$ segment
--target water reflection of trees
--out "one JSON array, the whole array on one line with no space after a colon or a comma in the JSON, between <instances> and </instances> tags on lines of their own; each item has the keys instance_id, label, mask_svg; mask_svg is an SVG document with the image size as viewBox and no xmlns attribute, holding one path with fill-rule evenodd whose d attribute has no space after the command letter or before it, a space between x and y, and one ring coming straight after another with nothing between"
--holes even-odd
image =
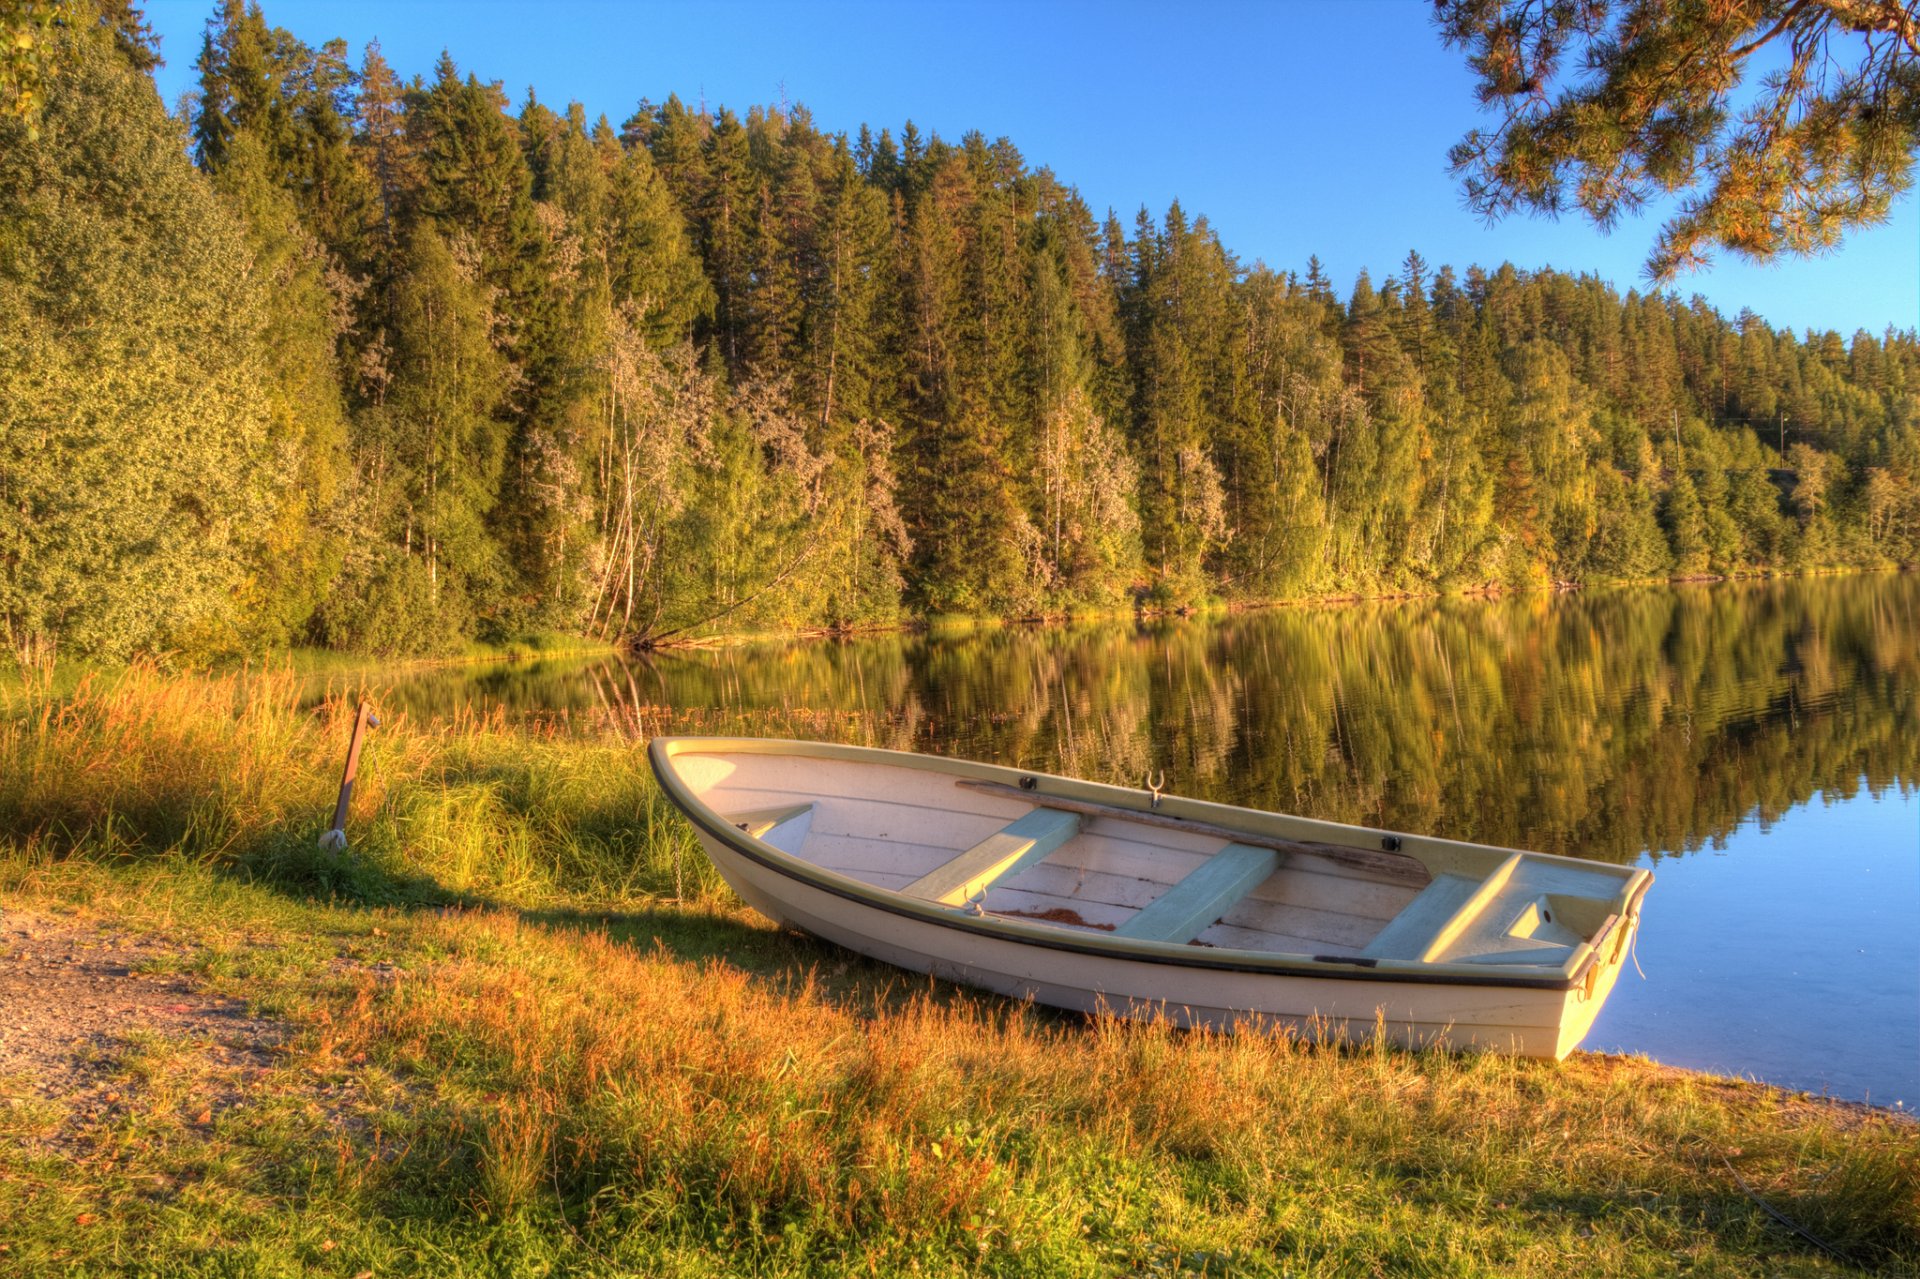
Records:
<instances>
[{"instance_id":1,"label":"water reflection of trees","mask_svg":"<svg viewBox=\"0 0 1920 1279\"><path fill-rule=\"evenodd\" d=\"M1920 735L1914 695L1920 676L1920 579L1879 577L1286 609L1187 623L992 629L957 637L906 635L656 655L648 661L562 664L404 682L386 694L417 715L469 714L476 703L566 731L746 733L828 738L986 759L1136 785L1148 768L1165 768L1179 792L1344 820L1615 859L1702 846L1754 815L1764 823L1820 791L1835 797L1920 779Z\"/></svg>"}]
</instances>

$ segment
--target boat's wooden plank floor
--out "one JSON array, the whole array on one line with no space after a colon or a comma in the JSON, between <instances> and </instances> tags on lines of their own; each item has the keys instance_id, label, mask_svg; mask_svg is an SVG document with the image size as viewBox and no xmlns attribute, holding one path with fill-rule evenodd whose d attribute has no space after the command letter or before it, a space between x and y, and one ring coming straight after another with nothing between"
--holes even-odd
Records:
<instances>
[{"instance_id":1,"label":"boat's wooden plank floor","mask_svg":"<svg viewBox=\"0 0 1920 1279\"><path fill-rule=\"evenodd\" d=\"M1276 850L1232 843L1162 894L1118 929L1124 935L1138 939L1184 944L1215 923L1278 869L1282 855Z\"/></svg>"},{"instance_id":2,"label":"boat's wooden plank floor","mask_svg":"<svg viewBox=\"0 0 1920 1279\"><path fill-rule=\"evenodd\" d=\"M877 785L872 766L859 766L859 776L820 760L803 773L777 757L745 757L703 797L721 813L814 803L811 829L797 854L819 866L889 890L902 890L1021 816L1018 804L953 787L950 779L898 768ZM1116 929L1202 864L1223 846L1217 837L1093 816L1048 858L991 887L983 905L988 911L1040 919L1064 928ZM1359 869L1303 853L1283 856L1279 869L1195 938L1197 944L1286 953L1357 954L1418 891L1406 885L1376 881Z\"/></svg>"}]
</instances>

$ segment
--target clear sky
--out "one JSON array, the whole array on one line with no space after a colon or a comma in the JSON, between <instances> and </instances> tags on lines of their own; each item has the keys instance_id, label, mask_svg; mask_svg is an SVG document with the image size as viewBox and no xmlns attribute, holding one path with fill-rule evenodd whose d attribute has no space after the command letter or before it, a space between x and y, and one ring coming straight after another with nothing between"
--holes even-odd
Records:
<instances>
[{"instance_id":1,"label":"clear sky","mask_svg":"<svg viewBox=\"0 0 1920 1279\"><path fill-rule=\"evenodd\" d=\"M1142 203L1159 216L1176 196L1191 215L1204 214L1240 259L1298 270L1316 252L1342 291L1363 267L1380 279L1416 247L1431 264L1549 266L1635 287L1658 220L1647 217L1603 236L1581 219L1512 218L1490 228L1462 208L1445 150L1479 120L1462 57L1441 47L1424 0L1286 0L1233 4L828 0L816 3L559 3L263 0L267 19L311 44L341 36L355 49L376 36L399 75L429 74L442 48L481 79L502 81L516 104L531 86L550 105L575 100L619 124L643 96L744 109L755 103L803 102L828 132L913 122L954 141L969 129L1011 138L1032 167L1047 166L1079 189L1097 214L1112 206L1129 226ZM1677 283L1731 316L1748 306L1779 327L1852 330L1920 326L1920 213L1909 197L1887 225L1856 235L1835 255L1763 268L1729 260ZM189 86L211 0L149 0L147 15L163 39L159 85L169 104Z\"/></svg>"}]
</instances>

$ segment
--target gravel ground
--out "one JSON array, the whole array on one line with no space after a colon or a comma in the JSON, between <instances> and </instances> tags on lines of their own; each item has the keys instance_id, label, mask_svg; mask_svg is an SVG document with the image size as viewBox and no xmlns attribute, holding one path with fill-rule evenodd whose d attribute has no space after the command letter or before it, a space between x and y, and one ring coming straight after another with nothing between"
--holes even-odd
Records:
<instances>
[{"instance_id":1,"label":"gravel ground","mask_svg":"<svg viewBox=\"0 0 1920 1279\"><path fill-rule=\"evenodd\" d=\"M269 1065L284 1032L276 1022L249 1015L244 1003L205 992L194 978L176 971L191 951L120 931L113 924L0 907L0 1105L51 1103L65 1113L49 1141L58 1148L83 1140L87 1128L124 1110L135 1085L118 1065L137 1037L191 1043L227 1084L184 1120L204 1124Z\"/></svg>"}]
</instances>

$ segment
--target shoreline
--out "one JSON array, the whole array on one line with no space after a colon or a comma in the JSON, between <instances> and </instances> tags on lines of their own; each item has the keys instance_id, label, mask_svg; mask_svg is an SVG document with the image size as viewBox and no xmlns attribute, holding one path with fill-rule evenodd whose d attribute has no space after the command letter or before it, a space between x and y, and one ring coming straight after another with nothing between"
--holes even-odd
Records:
<instances>
[{"instance_id":1,"label":"shoreline","mask_svg":"<svg viewBox=\"0 0 1920 1279\"><path fill-rule=\"evenodd\" d=\"M315 846L337 793L350 701L305 706L295 676L184 678L139 669L68 698L56 716L0 719L0 1015L17 1107L0 1106L0 1240L12 1273L206 1271L426 1274L447 1257L484 1256L492 1272L588 1273L975 1274L991 1256L1002 1274L1180 1272L1170 1248L1219 1272L1485 1273L1551 1279L1570 1273L1670 1273L1679 1254L1710 1273L1770 1273L1817 1254L1768 1214L1778 1212L1860 1274L1920 1264L1920 1125L1904 1112L1611 1054L1577 1053L1562 1063L1217 1033L1064 1015L901 973L764 921L732 897L630 747L523 735L480 722L432 733L397 720L370 739L341 857Z\"/></svg>"},{"instance_id":2,"label":"shoreline","mask_svg":"<svg viewBox=\"0 0 1920 1279\"><path fill-rule=\"evenodd\" d=\"M533 664L597 657L721 649L771 643L836 642L892 634L939 636L998 629L1039 629L1124 621L1146 624L1285 609L1309 609L1454 600L1490 601L1513 597L1648 587L1672 588L1821 578L1908 574L1919 570L1914 565L1775 571L1588 583L1558 582L1526 587L1487 585L1453 590L1340 593L1260 599L1218 600L1195 606L1087 609L1021 616L942 614L908 616L895 621L843 626L815 626L688 636L650 647L554 634L490 644L476 642L462 652L391 658L348 650L300 647L182 669L181 674L213 677L254 672L287 672L308 682L363 674L370 670L418 672L472 666ZM53 683L67 692L90 675L114 673L127 667L72 660L57 663ZM0 706L25 684L18 667L0 667Z\"/></svg>"},{"instance_id":3,"label":"shoreline","mask_svg":"<svg viewBox=\"0 0 1920 1279\"><path fill-rule=\"evenodd\" d=\"M78 937L90 928L113 931L137 949L182 953L198 946L197 931L150 919L105 916L91 899L77 903L69 896L51 896L12 886L0 886L0 947L18 947L23 934L41 952L89 947ZM1649 1084L1683 1083L1748 1092L1856 1119L1879 1118L1920 1129L1920 1113L1897 1103L1891 1105L1780 1084L1757 1077L1675 1065L1636 1053L1575 1048L1564 1060L1537 1064L1546 1073L1592 1070L1633 1073ZM69 973L55 964L43 964L24 974L28 980L0 990L0 1014L26 1015L59 1007L53 988L66 986ZM558 921L570 927L607 929L620 923L621 914L566 910ZM1014 1008L1038 1008L1018 1000L982 994L977 989L940 983L956 997ZM1040 1015L1069 1028L1077 1026L1087 1033L1104 1018L1042 1009ZM1307 1051L1351 1060L1369 1050L1362 1044L1309 1044ZM1408 1059L1438 1056L1473 1059L1475 1051L1387 1049ZM444 907L373 911L381 918L443 915ZM885 966L820 940L817 945L852 962L884 971ZM53 1061L52 1045L22 1045L17 1041L6 1045L12 1051ZM93 1033L135 1034L151 1027L123 1023L94 1025ZM743 920L758 920L749 906L737 905L737 913ZM1297 1038L1293 1031L1236 1033ZM58 1029L41 1024L33 1028L38 1035L58 1034ZM1207 1036L1166 1023L1172 1034ZM174 994L197 994L199 987L181 986ZM47 998L34 997L39 983L47 987ZM1159 1019L1146 1018L1140 1024L1153 1027ZM9 996L18 1003L9 1010L4 1001ZM0 1015L0 1022L12 1026L15 1022ZM1496 1052L1491 1057L1518 1061Z\"/></svg>"},{"instance_id":4,"label":"shoreline","mask_svg":"<svg viewBox=\"0 0 1920 1279\"><path fill-rule=\"evenodd\" d=\"M1253 599L1228 599L1175 607L1149 606L1075 610L1011 616L960 614L915 615L894 622L727 633L670 641L643 652L725 647L789 640L843 640L869 635L908 633L938 635L978 630L1057 627L1105 621L1155 622L1280 609L1338 607L1371 603L1409 603L1451 600L1496 600L1512 597L1648 587L1680 587L1820 578L1908 574L1920 566L1896 565L1688 575L1683 577L1555 582L1519 587L1490 584L1444 590L1354 592ZM614 651L636 651L613 646Z\"/></svg>"},{"instance_id":5,"label":"shoreline","mask_svg":"<svg viewBox=\"0 0 1920 1279\"><path fill-rule=\"evenodd\" d=\"M1671 588L1823 578L1905 574L1917 571L1914 565L1774 571L1596 582L1556 582L1524 587L1489 585L1447 590L1336 593L1272 598L1219 600L1192 606L1086 609L1014 616L957 614L914 615L893 622L723 633L669 641L654 648L637 650L619 645L606 645L605 651L622 653L720 648L786 641L832 641L904 633L938 636L994 629L1036 629L1118 621L1165 622L1284 609L1336 608L1361 604L1461 600L1487 601L1535 595L1558 596L1574 592L1657 587Z\"/></svg>"}]
</instances>

